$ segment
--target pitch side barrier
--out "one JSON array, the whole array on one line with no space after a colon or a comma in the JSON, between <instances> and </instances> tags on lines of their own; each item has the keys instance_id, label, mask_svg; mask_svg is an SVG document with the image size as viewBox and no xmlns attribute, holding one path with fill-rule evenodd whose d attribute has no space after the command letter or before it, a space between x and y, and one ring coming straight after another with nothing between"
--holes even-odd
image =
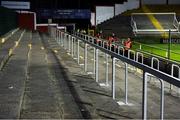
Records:
<instances>
[{"instance_id":1,"label":"pitch side barrier","mask_svg":"<svg viewBox=\"0 0 180 120\"><path fill-rule=\"evenodd\" d=\"M100 50L106 53L111 56L116 58L133 66L143 70L144 73L146 73L146 72L151 74L157 77L178 87L180 87L180 79L178 78L176 78L166 73L162 72L158 70L148 66L149 65L145 65L140 62L134 61L133 59L129 59L128 57L118 54L114 51L111 51L106 48L104 48L98 44L94 44L93 41L85 40L86 36L90 37L95 40L97 39L97 38L90 36L78 33L73 33L75 34L71 35L82 41L90 45L95 48Z\"/></svg>"},{"instance_id":2,"label":"pitch side barrier","mask_svg":"<svg viewBox=\"0 0 180 120\"><path fill-rule=\"evenodd\" d=\"M159 68L153 65L155 61L160 61L158 59L153 57L152 62L153 60L153 64L150 66L146 65L141 61L143 60L136 60L135 61L136 57L132 57L124 56L124 54L121 55L120 52L118 52L112 49L113 45L110 45L110 49L108 46L107 48L107 43L103 42L103 40L96 38L91 36L75 32L72 34L66 33L61 31L54 27L53 27L49 30L51 30L51 36L56 40L58 44L62 46L70 53L73 58L76 57L76 58L79 63L79 53L80 42L85 44L84 45L84 70L87 71L87 53L88 55L87 47L88 45L94 48L94 70L96 82L98 83L99 67L98 57L99 51L100 51L104 52L107 56L111 56L112 60L112 98L116 100L116 80L115 73L116 75L115 69L116 69L115 65L116 60L120 60L124 62L125 64L125 90L126 96L125 100L126 100L125 104L128 103L128 75L127 64L131 65L142 70L143 72L143 81L142 98L143 96L142 103L142 117L143 119L147 119L147 111L148 107L147 104L148 94L147 90L148 78L149 76L153 76L159 78L157 79L160 83L161 87L161 95L160 114L160 118L163 119L164 115L164 81L168 82L170 84L179 88L180 86L180 78L175 77L174 78L173 73L170 75L159 70ZM138 56L139 55L143 57L143 53L138 52ZM98 43L97 40L97 39L98 39Z\"/></svg>"}]
</instances>

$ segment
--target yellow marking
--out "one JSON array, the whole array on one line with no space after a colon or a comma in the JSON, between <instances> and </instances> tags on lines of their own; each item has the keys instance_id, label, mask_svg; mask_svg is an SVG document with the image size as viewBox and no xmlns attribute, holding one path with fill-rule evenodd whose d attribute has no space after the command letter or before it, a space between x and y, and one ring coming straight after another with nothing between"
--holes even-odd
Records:
<instances>
[{"instance_id":1,"label":"yellow marking","mask_svg":"<svg viewBox=\"0 0 180 120\"><path fill-rule=\"evenodd\" d=\"M32 48L32 44L28 44L28 46L31 50Z\"/></svg>"},{"instance_id":2,"label":"yellow marking","mask_svg":"<svg viewBox=\"0 0 180 120\"><path fill-rule=\"evenodd\" d=\"M121 68L121 66L117 64L115 65L120 68Z\"/></svg>"},{"instance_id":3,"label":"yellow marking","mask_svg":"<svg viewBox=\"0 0 180 120\"><path fill-rule=\"evenodd\" d=\"M15 41L15 46L17 47L19 43L18 41Z\"/></svg>"},{"instance_id":4,"label":"yellow marking","mask_svg":"<svg viewBox=\"0 0 180 120\"><path fill-rule=\"evenodd\" d=\"M5 38L2 38L1 43L4 43L5 42Z\"/></svg>"},{"instance_id":5,"label":"yellow marking","mask_svg":"<svg viewBox=\"0 0 180 120\"><path fill-rule=\"evenodd\" d=\"M44 47L41 47L41 50L44 50Z\"/></svg>"},{"instance_id":6,"label":"yellow marking","mask_svg":"<svg viewBox=\"0 0 180 120\"><path fill-rule=\"evenodd\" d=\"M10 56L12 54L13 50L11 49L9 49L9 51L8 55Z\"/></svg>"},{"instance_id":7,"label":"yellow marking","mask_svg":"<svg viewBox=\"0 0 180 120\"><path fill-rule=\"evenodd\" d=\"M137 68L136 72L137 70L137 73L142 74L143 73L142 70Z\"/></svg>"},{"instance_id":8,"label":"yellow marking","mask_svg":"<svg viewBox=\"0 0 180 120\"><path fill-rule=\"evenodd\" d=\"M164 29L160 23L154 16L153 14L147 14L147 16L150 20L154 26L155 27L157 27L155 28L161 31L164 30ZM147 8L149 7L143 6L142 8L145 13L151 13L151 10L149 9ZM161 36L167 38L168 38L168 33L165 32L164 35L162 32Z\"/></svg>"},{"instance_id":9,"label":"yellow marking","mask_svg":"<svg viewBox=\"0 0 180 120\"><path fill-rule=\"evenodd\" d=\"M53 50L55 54L56 53L59 52L57 50Z\"/></svg>"},{"instance_id":10,"label":"yellow marking","mask_svg":"<svg viewBox=\"0 0 180 120\"><path fill-rule=\"evenodd\" d=\"M80 57L81 59L85 59L81 56Z\"/></svg>"}]
</instances>

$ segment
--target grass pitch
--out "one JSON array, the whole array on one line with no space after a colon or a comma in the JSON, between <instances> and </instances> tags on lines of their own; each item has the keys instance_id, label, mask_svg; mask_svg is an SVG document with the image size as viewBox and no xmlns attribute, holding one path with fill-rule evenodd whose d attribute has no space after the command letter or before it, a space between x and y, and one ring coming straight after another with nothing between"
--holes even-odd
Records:
<instances>
[{"instance_id":1,"label":"grass pitch","mask_svg":"<svg viewBox=\"0 0 180 120\"><path fill-rule=\"evenodd\" d=\"M135 38L134 43L133 41L132 49L148 53L156 55L161 57L168 58L168 49L169 45L167 44L162 43L161 45L160 40L160 38L154 37L148 38L150 37L143 38L144 37L140 38ZM180 44L170 44L170 59L174 61L180 62Z\"/></svg>"}]
</instances>

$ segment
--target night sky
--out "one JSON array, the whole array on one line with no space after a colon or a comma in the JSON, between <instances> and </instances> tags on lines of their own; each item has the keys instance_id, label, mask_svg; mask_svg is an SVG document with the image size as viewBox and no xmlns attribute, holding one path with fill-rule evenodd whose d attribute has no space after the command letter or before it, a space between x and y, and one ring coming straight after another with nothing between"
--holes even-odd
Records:
<instances>
[{"instance_id":1,"label":"night sky","mask_svg":"<svg viewBox=\"0 0 180 120\"><path fill-rule=\"evenodd\" d=\"M32 10L43 9L41 8L48 9L92 9L90 10L94 11L94 6L97 5L114 5L114 3L122 3L124 1L128 1L126 0L2 0L5 1L30 1L31 3L31 8Z\"/></svg>"},{"instance_id":2,"label":"night sky","mask_svg":"<svg viewBox=\"0 0 180 120\"><path fill-rule=\"evenodd\" d=\"M58 8L56 9L63 8L87 8L94 9L92 8L96 5L113 5L115 3L122 3L123 0L37 0L33 2L30 3L32 3L32 7L33 9L38 8Z\"/></svg>"}]
</instances>

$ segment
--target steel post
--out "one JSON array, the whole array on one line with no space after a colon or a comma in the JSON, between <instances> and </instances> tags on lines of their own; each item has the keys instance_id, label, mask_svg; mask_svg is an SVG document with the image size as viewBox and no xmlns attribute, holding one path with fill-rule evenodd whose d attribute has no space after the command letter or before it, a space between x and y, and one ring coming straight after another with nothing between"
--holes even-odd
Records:
<instances>
[{"instance_id":1,"label":"steel post","mask_svg":"<svg viewBox=\"0 0 180 120\"><path fill-rule=\"evenodd\" d=\"M77 49L76 42L77 44L77 39L75 37L74 42L74 52L75 58L73 59L77 59Z\"/></svg>"},{"instance_id":2,"label":"steel post","mask_svg":"<svg viewBox=\"0 0 180 120\"><path fill-rule=\"evenodd\" d=\"M164 81L163 81L159 79L161 86L161 100L160 113L160 119L163 120L164 118Z\"/></svg>"},{"instance_id":3,"label":"steel post","mask_svg":"<svg viewBox=\"0 0 180 120\"><path fill-rule=\"evenodd\" d=\"M147 78L148 74L149 73L143 73L143 90L142 99L143 97L142 103L143 101L142 108L142 118L145 120L147 119L147 80L148 76Z\"/></svg>"},{"instance_id":4,"label":"steel post","mask_svg":"<svg viewBox=\"0 0 180 120\"><path fill-rule=\"evenodd\" d=\"M128 65L129 64L125 63L125 104L128 104Z\"/></svg>"},{"instance_id":5,"label":"steel post","mask_svg":"<svg viewBox=\"0 0 180 120\"><path fill-rule=\"evenodd\" d=\"M115 59L117 59L113 57L112 60L112 98L115 99Z\"/></svg>"},{"instance_id":6,"label":"steel post","mask_svg":"<svg viewBox=\"0 0 180 120\"><path fill-rule=\"evenodd\" d=\"M109 70L109 65L108 67L109 63L109 59L108 54L104 54L106 55L106 85L109 85L109 81L108 77L110 76L108 76Z\"/></svg>"},{"instance_id":7,"label":"steel post","mask_svg":"<svg viewBox=\"0 0 180 120\"><path fill-rule=\"evenodd\" d=\"M99 70L98 66L99 68L98 57L98 49L96 49L96 75L95 73L96 82L100 81L99 80L99 73L97 72L99 72L98 68Z\"/></svg>"},{"instance_id":8,"label":"steel post","mask_svg":"<svg viewBox=\"0 0 180 120\"><path fill-rule=\"evenodd\" d=\"M74 41L74 37L72 37L71 42L71 52L72 58L74 54L73 55L74 51L74 45L73 47Z\"/></svg>"},{"instance_id":9,"label":"steel post","mask_svg":"<svg viewBox=\"0 0 180 120\"><path fill-rule=\"evenodd\" d=\"M79 44L80 40L78 38L77 47L77 59L79 65L80 63L79 57L80 55Z\"/></svg>"},{"instance_id":10,"label":"steel post","mask_svg":"<svg viewBox=\"0 0 180 120\"><path fill-rule=\"evenodd\" d=\"M71 49L70 51L71 48L70 47L71 41L71 35L67 36L69 37L68 41L69 39L68 43L69 41L68 49L70 53Z\"/></svg>"},{"instance_id":11,"label":"steel post","mask_svg":"<svg viewBox=\"0 0 180 120\"><path fill-rule=\"evenodd\" d=\"M88 44L84 43L84 48L85 46L84 51L84 69L86 73L87 71L87 45Z\"/></svg>"},{"instance_id":12,"label":"steel post","mask_svg":"<svg viewBox=\"0 0 180 120\"><path fill-rule=\"evenodd\" d=\"M93 57L94 55L93 61L94 65L93 69L94 67L93 71L94 75L96 71L96 48L94 46L93 50L94 48L94 54Z\"/></svg>"}]
</instances>

